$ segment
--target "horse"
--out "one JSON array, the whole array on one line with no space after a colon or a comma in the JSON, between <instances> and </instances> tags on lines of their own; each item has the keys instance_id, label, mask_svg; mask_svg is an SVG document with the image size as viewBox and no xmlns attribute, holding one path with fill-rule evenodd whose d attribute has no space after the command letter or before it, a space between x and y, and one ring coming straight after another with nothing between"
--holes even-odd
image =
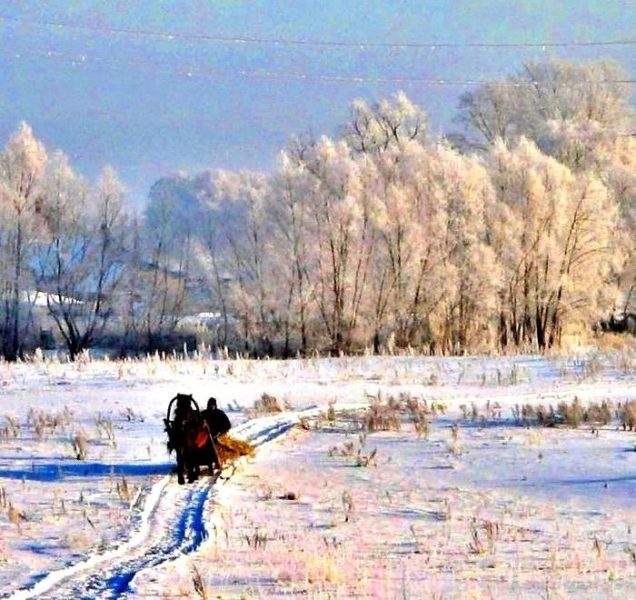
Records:
<instances>
[{"instance_id":1,"label":"horse","mask_svg":"<svg viewBox=\"0 0 636 600\"><path fill-rule=\"evenodd\" d=\"M192 395L182 394L177 394L169 403L166 419L164 419L165 427L168 437L167 447L169 453L174 450L176 454L178 482L184 485L186 471L189 484L197 480L200 475L200 465L207 465L211 475L215 466L219 467L219 462L215 447L207 425L202 417L198 405ZM171 417L172 407L176 401L173 419Z\"/></svg>"}]
</instances>

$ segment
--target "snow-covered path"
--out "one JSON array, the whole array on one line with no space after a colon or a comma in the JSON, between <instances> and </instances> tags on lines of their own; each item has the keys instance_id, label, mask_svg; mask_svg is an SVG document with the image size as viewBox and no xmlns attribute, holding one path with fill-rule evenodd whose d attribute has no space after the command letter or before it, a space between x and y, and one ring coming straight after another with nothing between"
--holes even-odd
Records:
<instances>
[{"instance_id":1,"label":"snow-covered path","mask_svg":"<svg viewBox=\"0 0 636 600\"><path fill-rule=\"evenodd\" d=\"M125 595L137 573L196 550L207 535L204 515L209 504L213 499L215 486L224 481L205 477L192 486L177 486L175 475L168 475L159 480L148 492L144 508L137 531L130 539L114 549L104 553L92 555L87 559L71 566L45 575L33 586L8 596L12 600L21 600L29 598L73 599L82 598L118 598ZM305 417L315 416L319 409L312 408L299 413L293 412L251 420L234 430L234 435L259 446L283 434Z\"/></svg>"}]
</instances>

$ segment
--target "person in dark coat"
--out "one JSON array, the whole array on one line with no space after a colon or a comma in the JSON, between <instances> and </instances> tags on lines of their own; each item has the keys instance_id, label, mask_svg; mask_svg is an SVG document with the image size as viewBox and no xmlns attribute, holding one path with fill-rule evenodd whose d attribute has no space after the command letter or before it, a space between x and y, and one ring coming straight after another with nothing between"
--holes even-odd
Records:
<instances>
[{"instance_id":1,"label":"person in dark coat","mask_svg":"<svg viewBox=\"0 0 636 600\"><path fill-rule=\"evenodd\" d=\"M231 423L225 412L217 407L217 403L216 398L212 397L208 399L207 408L203 413L203 417L208 425L212 437L214 440L231 429Z\"/></svg>"}]
</instances>

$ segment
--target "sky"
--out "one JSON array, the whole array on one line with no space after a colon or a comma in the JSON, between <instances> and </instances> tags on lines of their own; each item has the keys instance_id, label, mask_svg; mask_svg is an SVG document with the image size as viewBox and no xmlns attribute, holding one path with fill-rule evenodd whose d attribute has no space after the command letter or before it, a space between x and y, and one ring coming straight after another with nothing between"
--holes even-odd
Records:
<instances>
[{"instance_id":1,"label":"sky","mask_svg":"<svg viewBox=\"0 0 636 600\"><path fill-rule=\"evenodd\" d=\"M402 90L428 112L433 135L459 130L454 121L459 95L471 85L432 85L424 81L378 82L373 79L472 80L495 78L517 71L524 61L564 58L582 61L608 57L620 61L632 79L636 71L635 46L535 47L467 47L460 44L594 42L636 39L636 4L631 0L200 0L4 0L0 5L0 142L2 146L21 120L28 121L49 149L62 149L77 169L92 181L105 164L113 165L128 188L132 203L141 207L151 185L157 178L181 171L192 173L205 168L273 170L279 151L291 135L306 132L333 135L347 118L353 99L377 100ZM337 45L271 43L267 40L297 40L329 42ZM363 44L405 44L401 47L367 47ZM258 38L261 43L239 42L235 38Z\"/></svg>"}]
</instances>

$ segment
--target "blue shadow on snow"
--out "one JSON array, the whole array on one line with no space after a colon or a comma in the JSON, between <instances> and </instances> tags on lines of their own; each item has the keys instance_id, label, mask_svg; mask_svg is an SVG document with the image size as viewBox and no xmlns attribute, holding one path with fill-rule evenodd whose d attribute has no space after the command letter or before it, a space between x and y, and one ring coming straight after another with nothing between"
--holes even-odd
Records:
<instances>
[{"instance_id":1,"label":"blue shadow on snow","mask_svg":"<svg viewBox=\"0 0 636 600\"><path fill-rule=\"evenodd\" d=\"M68 477L100 477L112 475L121 476L143 476L167 474L175 470L175 464L171 462L157 463L127 463L113 464L77 461L66 463L32 464L31 468L11 469L0 468L0 479L6 479L49 482L59 481Z\"/></svg>"}]
</instances>

